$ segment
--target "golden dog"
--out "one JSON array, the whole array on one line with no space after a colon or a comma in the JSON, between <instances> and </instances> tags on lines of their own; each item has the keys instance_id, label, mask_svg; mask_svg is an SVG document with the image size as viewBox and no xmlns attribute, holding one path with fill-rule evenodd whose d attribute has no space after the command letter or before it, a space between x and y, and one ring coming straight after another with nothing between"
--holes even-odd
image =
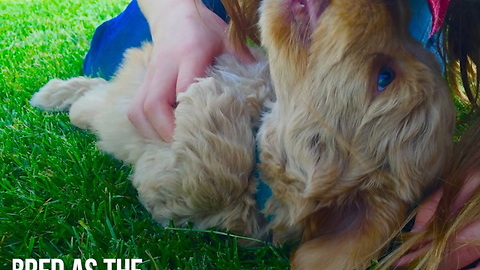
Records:
<instances>
[{"instance_id":1,"label":"golden dog","mask_svg":"<svg viewBox=\"0 0 480 270\"><path fill-rule=\"evenodd\" d=\"M222 56L206 76L178 97L179 104L175 111L176 125L173 143L142 139L127 118L127 109L143 79L150 55L150 45L130 50L125 57L124 65L112 81L79 77L66 81L52 80L33 97L32 104L43 109L69 110L72 123L82 128L87 128L99 135L99 148L136 167L131 181L138 190L141 201L156 220L165 225L171 219L178 225L191 221L199 228L218 227L240 234L261 237L270 230L276 242L303 240L291 259L294 269L362 269L379 256L385 247L401 228L408 212L436 182L451 151L455 113L449 92L441 77L440 68L434 56L409 36L407 27L409 16L407 1L383 0L264 0L260 9L260 25L262 41L268 56L268 62L259 56L256 64L242 65L229 56ZM252 172L255 166L255 133L260 155L260 176L273 192L262 213L254 200L258 180Z\"/></svg>"}]
</instances>

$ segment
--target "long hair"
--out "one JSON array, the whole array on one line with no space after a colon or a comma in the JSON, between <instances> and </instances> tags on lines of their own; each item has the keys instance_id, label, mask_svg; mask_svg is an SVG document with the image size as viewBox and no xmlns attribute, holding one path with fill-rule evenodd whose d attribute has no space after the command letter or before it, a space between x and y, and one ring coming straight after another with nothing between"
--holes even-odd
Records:
<instances>
[{"instance_id":1,"label":"long hair","mask_svg":"<svg viewBox=\"0 0 480 270\"><path fill-rule=\"evenodd\" d=\"M461 189L472 176L480 174L480 119L478 119L456 144L452 159L443 179L443 195L433 216L428 225L422 230L418 232L405 233L400 238L404 242L380 262L378 269L390 269L394 262L414 248L429 242L432 244L418 258L401 269L438 269L443 259L460 247L453 245L455 238L461 230L476 220L480 219L480 187L476 188L472 195L459 211L454 208L455 202L459 197ZM471 106L470 116L477 117L479 112L480 62L480 15L480 0L452 0L448 8L444 23L439 36L439 47L445 67L445 73L446 79L454 94L467 98ZM480 246L480 241L473 241L469 243L463 243L463 246Z\"/></svg>"},{"instance_id":2,"label":"long hair","mask_svg":"<svg viewBox=\"0 0 480 270\"><path fill-rule=\"evenodd\" d=\"M258 27L258 11L260 3L260 0L241 0L239 1L221 0L230 18L230 32L229 30L230 40L236 49L245 49L248 41L259 46L260 41Z\"/></svg>"},{"instance_id":3,"label":"long hair","mask_svg":"<svg viewBox=\"0 0 480 270\"><path fill-rule=\"evenodd\" d=\"M476 0L452 0L448 8L443 27L437 43L440 47L441 56L445 65L446 78L450 86L456 94L465 94L472 106L473 110L479 113L479 103L480 75L479 71L480 65L480 1Z\"/></svg>"},{"instance_id":4,"label":"long hair","mask_svg":"<svg viewBox=\"0 0 480 270\"><path fill-rule=\"evenodd\" d=\"M384 258L378 268L383 269L390 269L393 263L408 252L411 248L430 242L431 246L422 253L418 258L402 269L424 269L433 270L438 268L443 258L447 257L450 253L454 252L457 247L452 245L456 236L461 230L474 221L480 219L480 186L475 190L472 196L463 206L459 211L454 209L454 205L460 193L461 188L465 185L465 181L474 175L480 173L480 121L477 121L462 137L455 147L453 159L443 180L443 195L439 202L438 206L430 222L423 230L416 232L406 233L401 236L403 243L395 250ZM464 245L473 245L480 246L479 241L464 243Z\"/></svg>"}]
</instances>

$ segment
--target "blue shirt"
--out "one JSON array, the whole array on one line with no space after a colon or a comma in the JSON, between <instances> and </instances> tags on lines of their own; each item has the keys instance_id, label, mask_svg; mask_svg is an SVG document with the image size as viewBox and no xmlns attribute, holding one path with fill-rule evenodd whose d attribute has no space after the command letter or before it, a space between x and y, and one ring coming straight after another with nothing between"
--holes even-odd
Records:
<instances>
[{"instance_id":1,"label":"blue shirt","mask_svg":"<svg viewBox=\"0 0 480 270\"><path fill-rule=\"evenodd\" d=\"M101 24L96 30L92 39L90 48L84 61L83 69L86 76L97 77L102 77L109 80L115 73L122 61L124 52L129 48L136 47L140 47L144 42L151 41L152 39L148 23L138 6L137 0L133 0L121 14L114 18ZM429 36L432 23L432 17L426 0L409 0L412 11L412 19L409 26L410 31L413 37L424 44L425 47L435 53L435 47L433 41ZM220 0L203 0L203 3L225 21L228 20L227 14Z\"/></svg>"}]
</instances>

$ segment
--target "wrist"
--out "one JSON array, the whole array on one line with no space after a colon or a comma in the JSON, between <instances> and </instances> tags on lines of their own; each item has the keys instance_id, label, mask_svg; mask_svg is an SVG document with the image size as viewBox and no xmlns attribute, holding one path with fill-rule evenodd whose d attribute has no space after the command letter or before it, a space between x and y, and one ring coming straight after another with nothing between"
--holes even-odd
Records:
<instances>
[{"instance_id":1,"label":"wrist","mask_svg":"<svg viewBox=\"0 0 480 270\"><path fill-rule=\"evenodd\" d=\"M138 0L138 3L141 10L148 22L153 36L154 36L156 32L164 27L168 24L186 18L194 16L198 16L204 12L204 10L208 10L201 0Z\"/></svg>"}]
</instances>

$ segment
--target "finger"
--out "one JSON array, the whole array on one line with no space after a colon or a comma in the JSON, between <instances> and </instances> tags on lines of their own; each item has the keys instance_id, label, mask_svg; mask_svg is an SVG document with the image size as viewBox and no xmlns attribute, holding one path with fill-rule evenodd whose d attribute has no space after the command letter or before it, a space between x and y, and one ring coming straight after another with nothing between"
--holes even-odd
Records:
<instances>
[{"instance_id":1,"label":"finger","mask_svg":"<svg viewBox=\"0 0 480 270\"><path fill-rule=\"evenodd\" d=\"M480 259L480 246L468 246L459 249L455 251L445 259L440 266L439 269L440 270L462 269L465 267L470 265L479 259Z\"/></svg>"},{"instance_id":2,"label":"finger","mask_svg":"<svg viewBox=\"0 0 480 270\"><path fill-rule=\"evenodd\" d=\"M138 112L137 119L139 132L147 138L154 139L160 138L167 142L171 142L174 128L173 111L172 107L175 103L176 96L175 87L178 73L178 67L174 61L166 62L170 58L160 55L151 60L157 62L151 62L147 69L145 77L137 95L139 99L144 98L136 104Z\"/></svg>"},{"instance_id":3,"label":"finger","mask_svg":"<svg viewBox=\"0 0 480 270\"><path fill-rule=\"evenodd\" d=\"M425 245L418 249L407 254L403 256L394 263L393 266L394 270L396 268L405 266L411 263L416 259L425 254L430 247L431 249L431 245L430 243L426 245Z\"/></svg>"},{"instance_id":4,"label":"finger","mask_svg":"<svg viewBox=\"0 0 480 270\"><path fill-rule=\"evenodd\" d=\"M453 208L454 213L456 214L470 198L477 189L480 184L480 173L476 173L469 178L462 187L458 196L458 197L454 203Z\"/></svg>"},{"instance_id":5,"label":"finger","mask_svg":"<svg viewBox=\"0 0 480 270\"><path fill-rule=\"evenodd\" d=\"M239 50L231 51L231 52L227 50L228 53L230 53L234 54L239 61L246 64L253 63L254 63L256 59L255 58L252 54L250 50Z\"/></svg>"},{"instance_id":6,"label":"finger","mask_svg":"<svg viewBox=\"0 0 480 270\"><path fill-rule=\"evenodd\" d=\"M441 189L435 191L428 199L419 206L419 210L415 218L415 222L413 227L411 231L413 232L417 232L421 230L429 223L433 216L436 210L443 193Z\"/></svg>"},{"instance_id":7,"label":"finger","mask_svg":"<svg viewBox=\"0 0 480 270\"><path fill-rule=\"evenodd\" d=\"M480 259L480 247L476 246L469 246L457 250L450 255L447 255L446 259L439 265L439 270L452 270L461 269L471 264ZM403 256L392 265L394 269L403 267L411 263L415 260L419 258L427 252L431 245L428 245L414 251Z\"/></svg>"},{"instance_id":8,"label":"finger","mask_svg":"<svg viewBox=\"0 0 480 270\"><path fill-rule=\"evenodd\" d=\"M176 92L178 93L185 92L191 84L195 82L199 78L205 77L206 71L211 64L213 60L213 56L211 57L207 57L201 54L189 55L190 61L183 61L180 67L176 85Z\"/></svg>"},{"instance_id":9,"label":"finger","mask_svg":"<svg viewBox=\"0 0 480 270\"><path fill-rule=\"evenodd\" d=\"M145 93L141 90L146 87L142 85L139 89L139 92L135 96L130 106L128 111L127 116L129 120L133 125L141 136L145 138L152 139L157 139L160 137L148 120L143 110L145 101Z\"/></svg>"},{"instance_id":10,"label":"finger","mask_svg":"<svg viewBox=\"0 0 480 270\"><path fill-rule=\"evenodd\" d=\"M161 99L158 103L154 103L152 99L151 101L146 101L144 109L147 116L148 120L152 125L156 133L166 142L172 142L175 125L174 122L174 113L172 105L168 102L162 101Z\"/></svg>"},{"instance_id":11,"label":"finger","mask_svg":"<svg viewBox=\"0 0 480 270\"><path fill-rule=\"evenodd\" d=\"M448 254L444 254L444 259L439 269L461 269L471 264L480 259L480 248L479 244L480 238L480 220L477 220L464 228L460 231L451 245L454 250Z\"/></svg>"},{"instance_id":12,"label":"finger","mask_svg":"<svg viewBox=\"0 0 480 270\"><path fill-rule=\"evenodd\" d=\"M476 263L475 267L470 270L480 270L480 259L478 263Z\"/></svg>"},{"instance_id":13,"label":"finger","mask_svg":"<svg viewBox=\"0 0 480 270\"><path fill-rule=\"evenodd\" d=\"M157 69L156 73L149 81L148 87L149 85L148 95L146 96L143 108L146 118L155 131L164 141L168 142L172 141L174 126L174 118L173 107L176 101L176 93L175 89L177 80L177 68L173 65L162 65L162 68Z\"/></svg>"},{"instance_id":14,"label":"finger","mask_svg":"<svg viewBox=\"0 0 480 270\"><path fill-rule=\"evenodd\" d=\"M238 48L234 47L231 43L229 38L228 37L223 39L223 51L230 54L235 55L236 58L241 62L246 64L250 63L254 63L256 59L248 48L247 46L244 50L244 48Z\"/></svg>"}]
</instances>

